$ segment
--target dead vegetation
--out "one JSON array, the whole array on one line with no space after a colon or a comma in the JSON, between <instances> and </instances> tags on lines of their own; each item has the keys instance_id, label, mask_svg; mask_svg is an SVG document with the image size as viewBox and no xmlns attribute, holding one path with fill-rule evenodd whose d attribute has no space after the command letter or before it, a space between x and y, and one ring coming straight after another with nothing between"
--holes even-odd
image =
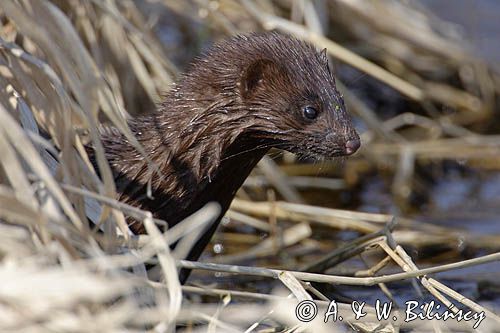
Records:
<instances>
[{"instance_id":1,"label":"dead vegetation","mask_svg":"<svg viewBox=\"0 0 500 333\"><path fill-rule=\"evenodd\" d=\"M414 169L419 165L459 159L480 170L500 169L500 136L495 134L500 76L474 53L454 28L421 9L393 1L270 1L226 0L222 1L40 0L2 1L0 43L0 261L0 332L62 332L175 331L177 325L186 325L194 331L333 331L335 324L325 326L319 317L307 325L294 319L296 302L315 296L323 307L328 298L308 282L321 282L338 285L378 286L389 300L398 299L387 283L405 280L420 295L427 293L455 311L461 308L484 311L487 318L480 328L489 333L500 321L495 309L489 309L434 279L431 274L500 260L500 235L476 235L456 229L421 222L405 216L411 194L421 186ZM189 244L188 238L217 214L217 207L209 205L177 227L161 234L150 214L112 200L115 188L95 128L100 121L110 121L136 143L126 126L125 117L150 110L180 73L171 59L186 59L196 54L201 43L237 33L264 29L284 31L314 43L319 49L327 48L334 64L345 64L375 79L415 106L385 120L366 102L341 83L348 107L363 125L361 154L345 163L305 164L285 154L278 165L272 158L264 158L232 204L224 230L214 244L232 250L199 262L179 261ZM320 207L303 196L300 189L321 189L335 192L349 187L367 172L378 171L388 175L401 215L367 213ZM470 331L471 322L377 322L370 307L363 321L348 317L350 306L342 304L348 325L362 331L398 331L402 326L419 331ZM430 249L446 244L450 249L473 248L492 253L475 259L446 261L419 270L405 248ZM181 267L214 272L206 285L180 286L175 273ZM90 166L81 143L90 139L98 148L102 182ZM361 258L365 267L340 274L324 274L350 258ZM125 223L124 214L144 220L148 234L132 236ZM334 235L340 230L354 231L362 237L347 242L314 235ZM247 289L248 276L266 278L268 290ZM160 29L176 28L177 38L163 43ZM215 285L220 276L231 276L231 290ZM180 240L179 246L172 252L168 245ZM243 266L249 260L262 266ZM147 272L146 264L157 266ZM87 217L96 225L89 228Z\"/></svg>"}]
</instances>

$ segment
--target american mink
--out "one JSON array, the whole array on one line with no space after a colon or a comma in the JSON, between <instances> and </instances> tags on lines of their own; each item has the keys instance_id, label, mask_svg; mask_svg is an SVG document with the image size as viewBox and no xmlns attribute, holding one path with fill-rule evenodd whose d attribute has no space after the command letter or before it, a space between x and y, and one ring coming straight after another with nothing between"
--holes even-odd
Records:
<instances>
[{"instance_id":1,"label":"american mink","mask_svg":"<svg viewBox=\"0 0 500 333\"><path fill-rule=\"evenodd\" d=\"M272 146L311 158L330 158L352 154L360 147L360 140L347 113L342 96L336 88L335 80L329 68L325 51L318 53L312 45L278 33L262 33L237 36L216 44L193 63L188 71L166 95L157 112L130 120L129 126L150 157L160 168L162 176L149 173L146 161L117 130L109 127L100 130L107 157L114 174L120 200L152 212L154 216L173 226L209 202L216 201L221 205L221 215L193 247L187 259L196 261L205 248L238 189L256 164ZM143 233L143 227L138 221L129 221L133 232ZM147 197L146 189L151 176L153 200ZM180 279L184 281L188 277L185 273ZM92 160L92 148L89 152Z\"/></svg>"}]
</instances>

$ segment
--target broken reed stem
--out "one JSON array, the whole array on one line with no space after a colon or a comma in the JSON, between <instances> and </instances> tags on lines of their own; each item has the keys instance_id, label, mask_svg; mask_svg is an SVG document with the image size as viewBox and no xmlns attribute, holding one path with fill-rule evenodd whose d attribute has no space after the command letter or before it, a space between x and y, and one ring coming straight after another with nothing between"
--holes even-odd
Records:
<instances>
[{"instance_id":1,"label":"broken reed stem","mask_svg":"<svg viewBox=\"0 0 500 333\"><path fill-rule=\"evenodd\" d=\"M255 276L267 277L277 279L281 273L287 272L299 279L305 281L336 284L366 286L372 286L376 284L392 282L426 275L474 266L495 261L500 261L500 252L476 258L449 264L441 265L409 272L399 273L374 277L351 277L292 271L255 267L196 262L184 260L177 260L177 267L198 270L233 273Z\"/></svg>"},{"instance_id":2,"label":"broken reed stem","mask_svg":"<svg viewBox=\"0 0 500 333\"><path fill-rule=\"evenodd\" d=\"M429 284L436 289L448 295L459 302L465 305L476 312L484 311L487 317L495 320L500 323L500 317L496 314L481 306L464 296L436 280L429 277L428 282Z\"/></svg>"}]
</instances>

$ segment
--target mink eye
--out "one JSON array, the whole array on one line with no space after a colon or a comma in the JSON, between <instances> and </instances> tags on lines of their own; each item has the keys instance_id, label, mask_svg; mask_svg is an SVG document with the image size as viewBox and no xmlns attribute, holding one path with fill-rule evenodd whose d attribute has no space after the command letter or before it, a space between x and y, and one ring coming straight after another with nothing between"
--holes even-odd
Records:
<instances>
[{"instance_id":1,"label":"mink eye","mask_svg":"<svg viewBox=\"0 0 500 333\"><path fill-rule=\"evenodd\" d=\"M311 120L315 119L318 115L318 111L314 107L310 106L305 106L303 110L304 117Z\"/></svg>"}]
</instances>

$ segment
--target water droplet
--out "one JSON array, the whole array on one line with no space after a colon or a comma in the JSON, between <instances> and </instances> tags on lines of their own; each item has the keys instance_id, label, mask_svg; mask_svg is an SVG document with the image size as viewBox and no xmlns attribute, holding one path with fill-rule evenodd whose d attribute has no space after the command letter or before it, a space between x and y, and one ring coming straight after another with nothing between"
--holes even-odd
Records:
<instances>
[{"instance_id":1,"label":"water droplet","mask_svg":"<svg viewBox=\"0 0 500 333\"><path fill-rule=\"evenodd\" d=\"M221 219L221 223L224 227L225 226L230 223L230 218L226 216L225 216Z\"/></svg>"},{"instance_id":2,"label":"water droplet","mask_svg":"<svg viewBox=\"0 0 500 333\"><path fill-rule=\"evenodd\" d=\"M214 253L219 254L221 254L224 250L224 246L222 244L218 243L216 243L215 245L214 243L213 249Z\"/></svg>"}]
</instances>

